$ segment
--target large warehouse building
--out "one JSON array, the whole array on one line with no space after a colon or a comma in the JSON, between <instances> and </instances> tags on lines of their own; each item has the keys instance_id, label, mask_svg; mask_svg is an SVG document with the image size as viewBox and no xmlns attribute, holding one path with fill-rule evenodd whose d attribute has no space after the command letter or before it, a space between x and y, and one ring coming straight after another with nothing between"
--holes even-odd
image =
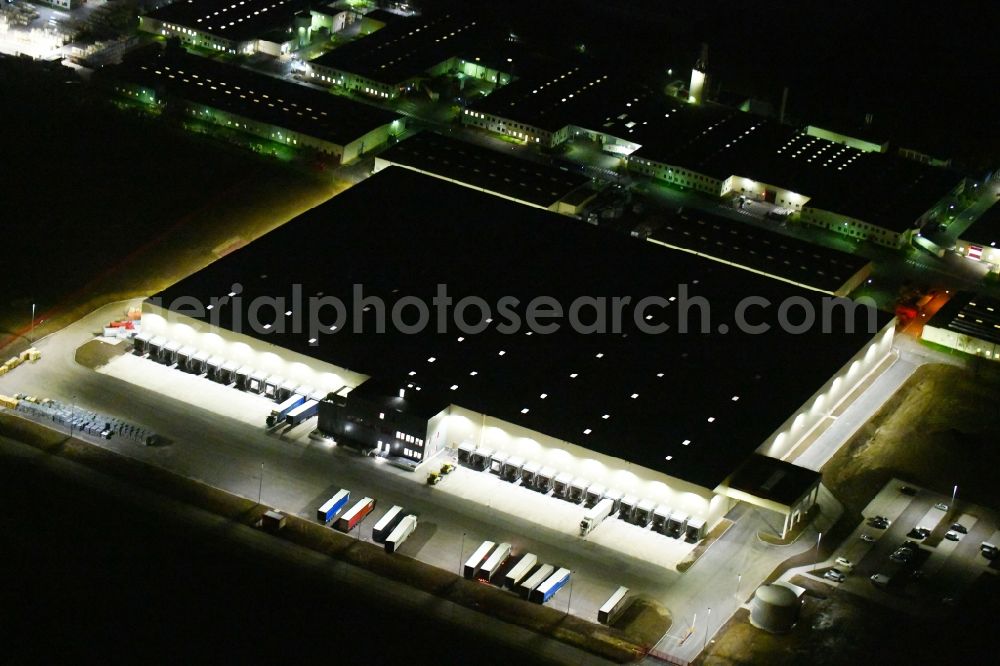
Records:
<instances>
[{"instance_id":1,"label":"large warehouse building","mask_svg":"<svg viewBox=\"0 0 1000 666\"><path fill-rule=\"evenodd\" d=\"M962 178L950 171L876 151L856 147L846 136L843 143L734 109L710 104L691 105L637 86L614 73L576 65L543 75L519 79L463 111L462 123L551 148L573 138L597 142L605 152L622 157L627 170L714 197L742 196L769 202L799 215L800 221L854 238L892 247L902 247L948 194L957 189Z\"/></svg>"},{"instance_id":2,"label":"large warehouse building","mask_svg":"<svg viewBox=\"0 0 1000 666\"><path fill-rule=\"evenodd\" d=\"M956 250L966 257L970 259L988 264L991 272L1000 272L1000 204L994 203L961 234L956 244Z\"/></svg>"},{"instance_id":3,"label":"large warehouse building","mask_svg":"<svg viewBox=\"0 0 1000 666\"><path fill-rule=\"evenodd\" d=\"M393 21L372 34L329 51L306 64L305 71L315 81L348 89L374 98L392 99L404 92L415 89L423 79L453 73L501 86L511 80L511 63L503 47L490 46L495 40L486 39L486 28L481 22L460 13L435 13L424 16L412 16Z\"/></svg>"},{"instance_id":4,"label":"large warehouse building","mask_svg":"<svg viewBox=\"0 0 1000 666\"><path fill-rule=\"evenodd\" d=\"M969 292L958 292L943 306L934 315L924 327L921 335L923 339L940 345L994 361L1000 361L1000 300L986 295Z\"/></svg>"},{"instance_id":5,"label":"large warehouse building","mask_svg":"<svg viewBox=\"0 0 1000 666\"><path fill-rule=\"evenodd\" d=\"M404 128L402 119L394 114L321 91L206 58L191 55L182 50L149 48L120 64L101 71L117 93L144 104L156 106L178 105L186 114L199 121L211 123L297 149L306 149L330 156L344 163L388 142L391 136L401 134Z\"/></svg>"},{"instance_id":6,"label":"large warehouse building","mask_svg":"<svg viewBox=\"0 0 1000 666\"><path fill-rule=\"evenodd\" d=\"M311 18L305 10L309 4L304 0L183 0L166 5L139 17L140 30L165 37L175 37L188 45L230 54L252 54L258 52L279 55L289 52L294 45L299 28L305 30L310 26ZM301 17L296 26L296 14Z\"/></svg>"},{"instance_id":7,"label":"large warehouse building","mask_svg":"<svg viewBox=\"0 0 1000 666\"><path fill-rule=\"evenodd\" d=\"M822 294L688 253L678 252L401 168L390 167L145 302L142 328L158 349L180 347L263 376L330 395L319 404L319 431L414 468L447 447L503 464L530 464L674 509L689 518L690 538L698 538L740 500L782 512L786 530L815 502L815 476L779 461L890 352L893 330L888 315L864 312L854 332L845 332L845 308L831 308L830 333L817 324L792 333L778 326L779 303L794 303L799 310L823 309ZM770 329L742 330L733 314L750 295L757 298L750 321ZM635 308L616 327L614 313L599 315L602 306L627 295ZM438 304L444 284L454 306L443 316L436 304L423 328L417 302ZM541 312L540 326L513 325ZM552 319L553 303L564 309L565 318ZM394 311L404 321L378 325ZM457 326L458 310L474 331ZM471 300L482 298L490 314Z\"/></svg>"},{"instance_id":8,"label":"large warehouse building","mask_svg":"<svg viewBox=\"0 0 1000 666\"><path fill-rule=\"evenodd\" d=\"M503 197L523 204L576 215L598 192L587 187L591 179L553 165L531 162L511 155L430 132L421 132L389 148L375 157L374 171L379 171L389 166L399 166Z\"/></svg>"}]
</instances>

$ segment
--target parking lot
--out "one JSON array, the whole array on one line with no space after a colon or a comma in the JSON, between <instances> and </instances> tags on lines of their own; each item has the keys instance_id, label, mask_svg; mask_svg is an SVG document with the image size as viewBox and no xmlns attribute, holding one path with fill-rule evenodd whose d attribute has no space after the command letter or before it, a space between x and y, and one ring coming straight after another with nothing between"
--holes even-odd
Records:
<instances>
[{"instance_id":1,"label":"parking lot","mask_svg":"<svg viewBox=\"0 0 1000 666\"><path fill-rule=\"evenodd\" d=\"M894 478L872 500L864 512L865 519L841 545L830 559L810 569L809 575L821 577L834 568L846 574L841 589L911 614L932 615L950 612L982 575L996 575L996 568L981 554L980 545L996 536L998 525L996 513L988 509L963 502L960 497L952 504L951 497L931 492ZM872 518L878 516L886 518L890 523L882 530ZM836 563L837 557L850 561L851 567ZM880 574L877 585L871 579ZM917 531L926 526L927 532Z\"/></svg>"}]
</instances>

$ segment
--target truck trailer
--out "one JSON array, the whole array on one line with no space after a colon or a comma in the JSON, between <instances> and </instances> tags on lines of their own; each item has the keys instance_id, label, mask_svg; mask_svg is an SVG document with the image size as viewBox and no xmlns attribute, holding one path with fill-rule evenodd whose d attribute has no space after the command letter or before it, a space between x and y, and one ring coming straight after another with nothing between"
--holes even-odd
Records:
<instances>
[{"instance_id":1,"label":"truck trailer","mask_svg":"<svg viewBox=\"0 0 1000 666\"><path fill-rule=\"evenodd\" d=\"M272 410L270 414L266 419L266 423L267 427L272 427L280 423L284 422L288 414L294 409L304 403L306 399L304 395L294 394Z\"/></svg>"},{"instance_id":2,"label":"truck trailer","mask_svg":"<svg viewBox=\"0 0 1000 666\"><path fill-rule=\"evenodd\" d=\"M349 490L341 489L332 497L325 502L317 511L317 518L320 522L327 523L350 501L350 495Z\"/></svg>"},{"instance_id":3,"label":"truck trailer","mask_svg":"<svg viewBox=\"0 0 1000 666\"><path fill-rule=\"evenodd\" d=\"M376 504L376 500L368 497L364 497L356 503L351 508L338 518L334 525L334 528L345 533L349 532L361 522L374 508Z\"/></svg>"},{"instance_id":4,"label":"truck trailer","mask_svg":"<svg viewBox=\"0 0 1000 666\"><path fill-rule=\"evenodd\" d=\"M489 541L484 541L464 564L463 571L463 577L470 580L475 578L482 564L495 545L495 542Z\"/></svg>"},{"instance_id":5,"label":"truck trailer","mask_svg":"<svg viewBox=\"0 0 1000 666\"><path fill-rule=\"evenodd\" d=\"M585 496L585 504L588 508L594 506L604 498L607 489L602 485L598 484L593 484L586 489Z\"/></svg>"},{"instance_id":6,"label":"truck trailer","mask_svg":"<svg viewBox=\"0 0 1000 666\"><path fill-rule=\"evenodd\" d=\"M569 494L570 486L572 482L572 476L565 473L561 473L556 475L553 481L553 496L563 499L569 499Z\"/></svg>"},{"instance_id":7,"label":"truck trailer","mask_svg":"<svg viewBox=\"0 0 1000 666\"><path fill-rule=\"evenodd\" d=\"M564 568L560 568L531 592L528 598L533 602L542 604L548 602L570 579L571 573L569 569Z\"/></svg>"},{"instance_id":8,"label":"truck trailer","mask_svg":"<svg viewBox=\"0 0 1000 666\"><path fill-rule=\"evenodd\" d=\"M417 517L411 514L404 517L396 526L388 536L385 541L385 551L388 553L393 553L397 551L399 547L415 530L417 523Z\"/></svg>"},{"instance_id":9,"label":"truck trailer","mask_svg":"<svg viewBox=\"0 0 1000 666\"><path fill-rule=\"evenodd\" d=\"M516 591L523 599L528 599L532 591L536 589L540 584L550 577L554 570L554 566L547 564L543 564L532 574L516 586Z\"/></svg>"},{"instance_id":10,"label":"truck trailer","mask_svg":"<svg viewBox=\"0 0 1000 666\"><path fill-rule=\"evenodd\" d=\"M504 583L509 589L513 589L520 581L524 579L537 562L537 556L531 553L527 553L521 557L515 565L509 570L504 579Z\"/></svg>"},{"instance_id":11,"label":"truck trailer","mask_svg":"<svg viewBox=\"0 0 1000 666\"><path fill-rule=\"evenodd\" d=\"M613 500L609 498L605 498L600 501L593 507L587 511L580 523L580 536L586 536L591 532L604 520L609 516L614 504Z\"/></svg>"},{"instance_id":12,"label":"truck trailer","mask_svg":"<svg viewBox=\"0 0 1000 666\"><path fill-rule=\"evenodd\" d=\"M633 517L633 523L642 527L649 525L652 520L655 508L655 504L649 500L641 500L636 507Z\"/></svg>"},{"instance_id":13,"label":"truck trailer","mask_svg":"<svg viewBox=\"0 0 1000 666\"><path fill-rule=\"evenodd\" d=\"M612 596L602 605L598 611L598 623L608 625L612 623L616 617L626 606L627 595L630 588L620 586Z\"/></svg>"},{"instance_id":14,"label":"truck trailer","mask_svg":"<svg viewBox=\"0 0 1000 666\"><path fill-rule=\"evenodd\" d=\"M375 542L384 543L386 539L404 517L403 508L397 505L390 508L389 511L378 520L373 528L372 537Z\"/></svg>"},{"instance_id":15,"label":"truck trailer","mask_svg":"<svg viewBox=\"0 0 1000 666\"><path fill-rule=\"evenodd\" d=\"M550 467L543 467L536 476L535 481L535 489L543 494L549 492L553 486L554 479L557 475L556 470Z\"/></svg>"},{"instance_id":16,"label":"truck trailer","mask_svg":"<svg viewBox=\"0 0 1000 666\"><path fill-rule=\"evenodd\" d=\"M511 552L511 544L507 543L500 543L481 566L477 575L477 579L490 582L509 557Z\"/></svg>"},{"instance_id":17,"label":"truck trailer","mask_svg":"<svg viewBox=\"0 0 1000 666\"><path fill-rule=\"evenodd\" d=\"M195 375L204 375L207 371L209 355L206 352L198 351L188 360L188 370Z\"/></svg>"},{"instance_id":18,"label":"truck trailer","mask_svg":"<svg viewBox=\"0 0 1000 666\"><path fill-rule=\"evenodd\" d=\"M585 499L587 490L590 484L589 480L580 477L576 477L571 483L567 499L575 503L578 503Z\"/></svg>"},{"instance_id":19,"label":"truck trailer","mask_svg":"<svg viewBox=\"0 0 1000 666\"><path fill-rule=\"evenodd\" d=\"M290 411L285 417L286 424L290 427L294 427L317 414L319 409L319 401L311 399L304 402Z\"/></svg>"}]
</instances>

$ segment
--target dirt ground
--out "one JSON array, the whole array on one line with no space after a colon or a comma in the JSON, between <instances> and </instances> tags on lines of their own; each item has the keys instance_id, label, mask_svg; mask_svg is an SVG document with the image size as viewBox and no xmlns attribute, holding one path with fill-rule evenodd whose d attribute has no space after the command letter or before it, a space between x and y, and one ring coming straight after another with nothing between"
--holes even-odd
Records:
<instances>
[{"instance_id":1,"label":"dirt ground","mask_svg":"<svg viewBox=\"0 0 1000 666\"><path fill-rule=\"evenodd\" d=\"M996 471L1000 466L1000 421L997 416L1000 403L1000 369L981 363L969 370L943 365L922 365L901 389L823 468L823 482L846 507L844 525L855 525L864 507L893 476L949 495L954 483L960 486L959 498L994 508L1000 505ZM899 615L886 608L832 588L821 594L807 593L799 623L790 634L772 635L752 627L744 610L727 624L699 663L712 666L809 664L817 666L859 663L874 659L880 664L924 664L967 663L995 651L989 626L1000 611L1000 581L994 576L983 576L962 601L962 612L944 620L924 620Z\"/></svg>"},{"instance_id":2,"label":"dirt ground","mask_svg":"<svg viewBox=\"0 0 1000 666\"><path fill-rule=\"evenodd\" d=\"M959 498L990 507L1000 507L1000 492L995 471L1000 465L1000 418L1000 369L982 363L969 370L943 365L923 365L888 402L823 468L823 482L855 517L889 479L896 477L948 495L956 483L960 489Z\"/></svg>"}]
</instances>

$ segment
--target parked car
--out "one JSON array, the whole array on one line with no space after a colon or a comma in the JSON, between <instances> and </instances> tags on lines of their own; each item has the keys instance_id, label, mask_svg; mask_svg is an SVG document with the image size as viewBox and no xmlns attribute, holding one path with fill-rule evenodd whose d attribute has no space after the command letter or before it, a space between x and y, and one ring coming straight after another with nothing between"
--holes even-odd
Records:
<instances>
[{"instance_id":1,"label":"parked car","mask_svg":"<svg viewBox=\"0 0 1000 666\"><path fill-rule=\"evenodd\" d=\"M950 528L952 530L961 534L967 534L968 532L966 527L959 523L953 523Z\"/></svg>"},{"instance_id":2,"label":"parked car","mask_svg":"<svg viewBox=\"0 0 1000 666\"><path fill-rule=\"evenodd\" d=\"M906 495L911 496L915 496L917 493L916 489L909 486L904 485L899 488L900 492Z\"/></svg>"},{"instance_id":3,"label":"parked car","mask_svg":"<svg viewBox=\"0 0 1000 666\"><path fill-rule=\"evenodd\" d=\"M870 543L874 542L875 540L872 536L866 533L863 533L860 535L860 539L865 542Z\"/></svg>"},{"instance_id":4,"label":"parked car","mask_svg":"<svg viewBox=\"0 0 1000 666\"><path fill-rule=\"evenodd\" d=\"M839 557L834 561L837 565L842 567L846 570L849 571L853 569L853 563L848 559L844 557Z\"/></svg>"},{"instance_id":5,"label":"parked car","mask_svg":"<svg viewBox=\"0 0 1000 666\"><path fill-rule=\"evenodd\" d=\"M879 529L887 529L891 522L886 518L882 516L875 516L868 519L868 524L873 527Z\"/></svg>"},{"instance_id":6,"label":"parked car","mask_svg":"<svg viewBox=\"0 0 1000 666\"><path fill-rule=\"evenodd\" d=\"M824 578L839 583L844 581L846 577L844 573L836 569L830 569L824 573Z\"/></svg>"},{"instance_id":7,"label":"parked car","mask_svg":"<svg viewBox=\"0 0 1000 666\"><path fill-rule=\"evenodd\" d=\"M934 508L937 509L944 511L948 511L948 505L942 502L941 502L934 504Z\"/></svg>"},{"instance_id":8,"label":"parked car","mask_svg":"<svg viewBox=\"0 0 1000 666\"><path fill-rule=\"evenodd\" d=\"M956 542L960 540L960 535L957 531L949 530L945 535L945 539Z\"/></svg>"}]
</instances>

